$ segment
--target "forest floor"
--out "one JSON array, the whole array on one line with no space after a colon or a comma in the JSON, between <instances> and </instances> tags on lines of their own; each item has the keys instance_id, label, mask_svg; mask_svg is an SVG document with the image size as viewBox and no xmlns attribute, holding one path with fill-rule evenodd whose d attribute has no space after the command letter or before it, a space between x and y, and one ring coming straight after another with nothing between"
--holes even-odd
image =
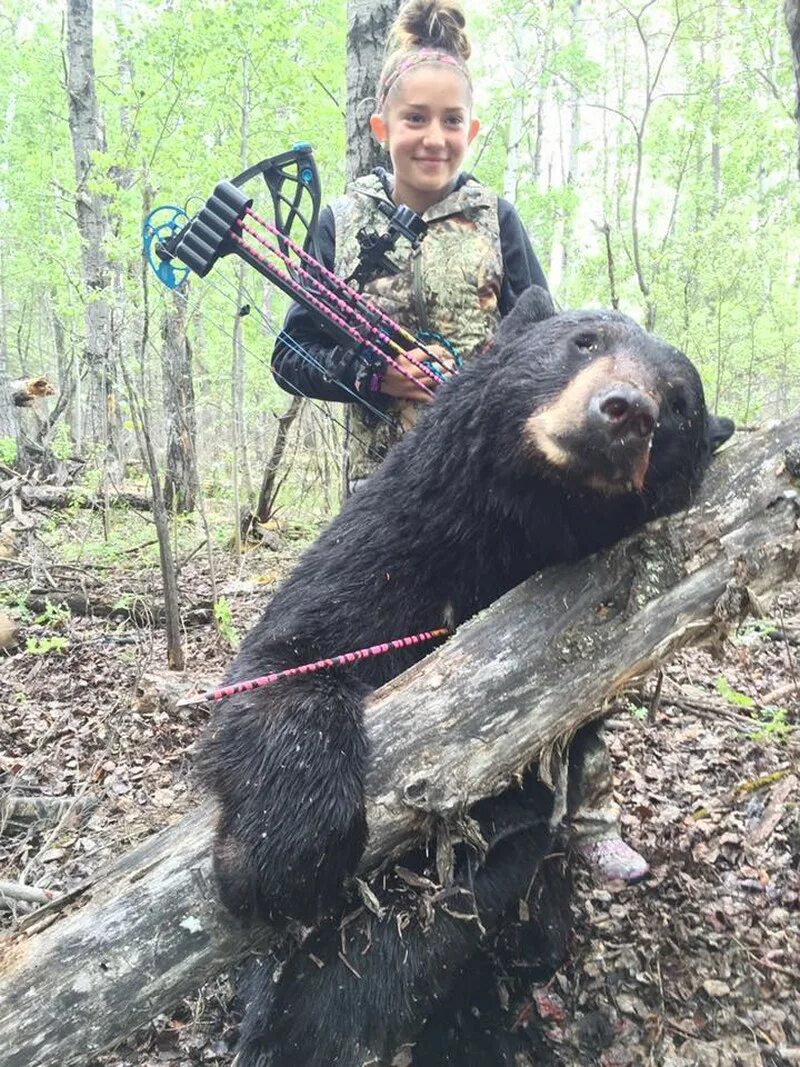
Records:
<instances>
[{"instance_id":1,"label":"forest floor","mask_svg":"<svg viewBox=\"0 0 800 1067\"><path fill-rule=\"evenodd\" d=\"M609 733L627 837L651 860L652 874L642 885L625 889L596 885L584 870L575 871L572 938L567 962L547 986L526 989L510 1003L509 1024L532 1045L530 1056L519 1055L516 1064L617 1067L747 1067L800 1064L800 730L800 581L782 589L762 620L746 623L716 656L689 650L669 666L656 704L654 677L610 719ZM301 541L283 536L276 552L259 547L239 560L216 548L217 583L231 612L223 610L217 630L209 621L186 630L186 678L166 671L163 630L114 618L77 617L58 607L53 588L79 590L95 602L117 605L117 615L158 602L160 583L147 519L132 517L125 547L99 549L95 516L75 512L55 521L17 561L0 561L4 581L0 607L22 622L18 648L0 655L0 791L42 797L80 797L83 807L64 821L24 829L0 828L1 877L62 893L189 809L198 800L192 780L192 748L207 717L206 708L172 709L163 695L216 681L232 655L229 639L246 631L298 553ZM114 1054L93 1062L97 1067L155 1067L159 1065L230 1064L237 1032L230 983L222 977L138 1034ZM184 551L180 582L187 607L210 601L209 570L202 551ZM51 590L44 606L31 611L21 607L34 584ZM3 903L0 922L7 931L26 912L26 905Z\"/></svg>"}]
</instances>

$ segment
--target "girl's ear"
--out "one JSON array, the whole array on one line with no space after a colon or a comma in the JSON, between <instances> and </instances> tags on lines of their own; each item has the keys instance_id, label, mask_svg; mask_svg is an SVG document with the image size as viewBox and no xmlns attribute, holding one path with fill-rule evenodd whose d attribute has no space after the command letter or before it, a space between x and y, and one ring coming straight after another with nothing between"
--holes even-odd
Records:
<instances>
[{"instance_id":1,"label":"girl's ear","mask_svg":"<svg viewBox=\"0 0 800 1067\"><path fill-rule=\"evenodd\" d=\"M386 123L380 114L374 114L369 118L370 129L377 142L382 145L388 140L388 128Z\"/></svg>"},{"instance_id":2,"label":"girl's ear","mask_svg":"<svg viewBox=\"0 0 800 1067\"><path fill-rule=\"evenodd\" d=\"M480 127L480 123L477 118L473 118L470 123L468 134L468 144L471 144L479 131Z\"/></svg>"}]
</instances>

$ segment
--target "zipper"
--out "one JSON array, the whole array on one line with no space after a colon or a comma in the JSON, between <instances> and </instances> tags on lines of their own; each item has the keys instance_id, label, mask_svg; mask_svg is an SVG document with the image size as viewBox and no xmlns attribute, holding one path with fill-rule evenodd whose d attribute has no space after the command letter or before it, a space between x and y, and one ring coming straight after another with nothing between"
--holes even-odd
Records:
<instances>
[{"instance_id":1,"label":"zipper","mask_svg":"<svg viewBox=\"0 0 800 1067\"><path fill-rule=\"evenodd\" d=\"M414 307L419 329L423 331L429 330L429 322L423 288L422 269L422 250L424 241L412 251L412 270Z\"/></svg>"}]
</instances>

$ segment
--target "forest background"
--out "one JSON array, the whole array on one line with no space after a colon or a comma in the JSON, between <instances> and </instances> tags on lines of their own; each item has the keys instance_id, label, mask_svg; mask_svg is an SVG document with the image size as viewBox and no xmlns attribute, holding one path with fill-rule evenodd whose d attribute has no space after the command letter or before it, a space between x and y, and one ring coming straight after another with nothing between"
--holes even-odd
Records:
<instances>
[{"instance_id":1,"label":"forest background","mask_svg":"<svg viewBox=\"0 0 800 1067\"><path fill-rule=\"evenodd\" d=\"M192 809L191 752L208 710L175 708L175 698L222 677L234 646L313 532L340 504L341 406L294 401L272 380L268 360L287 300L231 259L176 294L162 286L142 257L142 220L161 203L197 211L218 181L301 140L313 143L327 200L372 162L366 130L380 46L399 0L98 2L1 0L0 9L0 673L0 866L13 880L0 889L0 919L16 924L30 909L82 885L142 837ZM800 186L795 115L800 69L800 0L601 2L597 0L468 0L477 109L483 125L467 163L476 176L516 203L561 306L617 306L688 352L702 373L711 406L744 426L784 417L800 406ZM587 1063L578 1028L616 1002L626 1029L607 1027L613 1064L797 1063L797 860L800 835L795 790L800 595L796 582L782 590L771 619L758 619L725 645L721 663L693 650L654 684L619 704L613 745L628 833L652 862L655 875L629 908L583 884L564 993L573 1058L558 1035L558 1063ZM207 990L136 1040L166 1046L171 1062L231 1062L230 997ZM754 1045L757 1031L766 1058L717 1059L708 1041ZM6 814L16 802L45 815L3 836ZM676 1061L667 1047L692 1034L704 1045ZM149 1050L136 1047L102 1062L150 1064ZM256 515L259 540L278 551L240 552ZM60 1032L71 1051L83 1042L67 1017ZM31 999L10 998L6 1033ZM31 1010L52 1033L52 1016L36 1001ZM197 1020L211 1014L210 1038L197 1032ZM540 1019L554 1018L549 990ZM791 1045L792 1061L771 1054Z\"/></svg>"},{"instance_id":2,"label":"forest background","mask_svg":"<svg viewBox=\"0 0 800 1067\"><path fill-rule=\"evenodd\" d=\"M5 0L0 30L0 463L114 488L135 471L138 427L149 428L170 507L191 511L198 493L236 497L225 537L239 525L233 517L254 503L281 427L288 432L283 464L258 512L318 520L339 506L340 409L327 419L322 405L305 404L293 427L280 420L290 402L269 374L269 355L287 303L261 279L230 262L175 296L142 267L142 220L153 207L169 202L196 211L217 181L300 140L313 142L327 200L343 190L352 135L347 133L347 6L332 0L131 2L24 3ZM800 402L800 303L797 298L800 228L792 58L782 3L690 3L656 0L635 7L596 0L500 1L467 4L481 132L471 151L468 169L516 204L561 306L616 305L685 350L700 368L712 407L743 422L784 416ZM12 408L7 382L44 375L56 391L27 412ZM355 121L365 131L371 100L356 105Z\"/></svg>"}]
</instances>

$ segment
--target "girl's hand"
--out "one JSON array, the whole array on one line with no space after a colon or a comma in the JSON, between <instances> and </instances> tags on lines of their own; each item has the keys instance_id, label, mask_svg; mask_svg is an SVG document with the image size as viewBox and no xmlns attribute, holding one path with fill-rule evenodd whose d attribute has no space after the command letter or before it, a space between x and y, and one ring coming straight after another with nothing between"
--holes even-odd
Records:
<instances>
[{"instance_id":1,"label":"girl's hand","mask_svg":"<svg viewBox=\"0 0 800 1067\"><path fill-rule=\"evenodd\" d=\"M413 380L406 377L391 364L387 364L381 387L381 393L399 399L417 402L429 402L434 398L420 388L420 384L433 391L439 383L438 379L427 374L422 369L403 357L397 355L396 359ZM421 363L428 358L427 353L432 353L445 364L435 363L435 369L445 373L453 370L453 361L449 352L441 346L434 344L427 346L427 352L419 348L411 349L409 354Z\"/></svg>"}]
</instances>

